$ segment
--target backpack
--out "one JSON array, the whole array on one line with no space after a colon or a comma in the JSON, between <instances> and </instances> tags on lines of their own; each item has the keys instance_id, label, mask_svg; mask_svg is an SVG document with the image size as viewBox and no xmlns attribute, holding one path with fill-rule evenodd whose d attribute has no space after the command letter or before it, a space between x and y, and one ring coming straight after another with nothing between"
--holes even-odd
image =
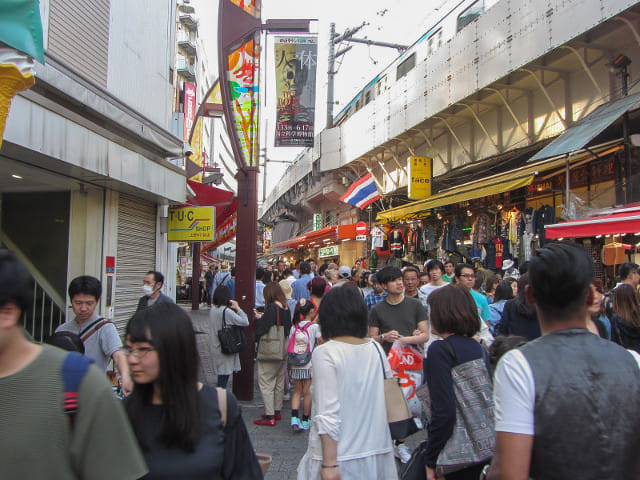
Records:
<instances>
[{"instance_id":1,"label":"backpack","mask_svg":"<svg viewBox=\"0 0 640 480\"><path fill-rule=\"evenodd\" d=\"M307 329L314 323L309 322L303 327L301 329L297 323L293 333L290 337L287 349L288 355L288 365L293 368L302 367L308 364L311 360L310 337ZM303 332L306 337L306 347L304 352L296 353L296 335L298 331Z\"/></svg>"},{"instance_id":2,"label":"backpack","mask_svg":"<svg viewBox=\"0 0 640 480\"><path fill-rule=\"evenodd\" d=\"M79 387L85 375L89 368L90 364L94 362L91 358L87 357L76 352L69 352L62 363L61 373L63 381L63 411L68 417L71 429L73 431L75 419L79 406Z\"/></svg>"}]
</instances>

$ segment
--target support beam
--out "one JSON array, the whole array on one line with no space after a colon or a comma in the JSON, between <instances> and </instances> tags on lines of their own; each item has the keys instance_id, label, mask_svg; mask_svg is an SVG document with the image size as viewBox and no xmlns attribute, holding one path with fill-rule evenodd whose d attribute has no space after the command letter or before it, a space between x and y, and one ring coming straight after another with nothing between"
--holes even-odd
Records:
<instances>
[{"instance_id":1,"label":"support beam","mask_svg":"<svg viewBox=\"0 0 640 480\"><path fill-rule=\"evenodd\" d=\"M443 159L441 154L437 150L434 145L430 138L421 130L417 128L413 129L417 131L423 136L423 137L426 143L430 149L434 149L438 152L436 155L437 159L441 162L447 172L451 169L450 163L446 161Z\"/></svg>"},{"instance_id":2,"label":"support beam","mask_svg":"<svg viewBox=\"0 0 640 480\"><path fill-rule=\"evenodd\" d=\"M640 34L633 23L629 20L628 19L621 16L617 16L613 18L613 20L617 20L624 23L631 31L635 39L637 44L640 45Z\"/></svg>"},{"instance_id":3,"label":"support beam","mask_svg":"<svg viewBox=\"0 0 640 480\"><path fill-rule=\"evenodd\" d=\"M391 154L393 159L397 165L399 169L403 171L406 177L408 178L408 172L405 166L401 165L398 159L397 151L398 149L396 145L395 148L395 153L390 151Z\"/></svg>"},{"instance_id":4,"label":"support beam","mask_svg":"<svg viewBox=\"0 0 640 480\"><path fill-rule=\"evenodd\" d=\"M602 90L598 84L590 68L587 64L585 60L576 49L568 45L564 45L559 48L569 49L568 50L575 54L578 59L582 65L583 69L592 83L596 89L599 95L603 94Z\"/></svg>"},{"instance_id":5,"label":"support beam","mask_svg":"<svg viewBox=\"0 0 640 480\"><path fill-rule=\"evenodd\" d=\"M385 168L383 163L384 159L384 151L382 154L382 161L377 159L375 160L379 163L378 164L386 176L387 179L388 177L393 184L396 190L397 189L399 188L399 183L395 180L394 179Z\"/></svg>"},{"instance_id":6,"label":"support beam","mask_svg":"<svg viewBox=\"0 0 640 480\"><path fill-rule=\"evenodd\" d=\"M462 103L458 103L455 105L460 105L467 108L471 113L483 132L487 138L492 144L496 150L496 152L501 153L500 149L489 133L476 113L469 105Z\"/></svg>"},{"instance_id":7,"label":"support beam","mask_svg":"<svg viewBox=\"0 0 640 480\"><path fill-rule=\"evenodd\" d=\"M569 128L568 127L566 119L563 115L561 115L558 108L552 99L543 83L533 71L522 68L521 71L529 73L534 79L538 85L543 94L554 111L554 112L560 119L565 129Z\"/></svg>"},{"instance_id":8,"label":"support beam","mask_svg":"<svg viewBox=\"0 0 640 480\"><path fill-rule=\"evenodd\" d=\"M528 132L523 128L522 124L517 117L515 113L511 107L509 103L504 96L499 90L492 88L486 88L484 89L494 92L499 96L508 112L509 112L514 121L516 125L522 132L528 140L531 145L532 139Z\"/></svg>"},{"instance_id":9,"label":"support beam","mask_svg":"<svg viewBox=\"0 0 640 480\"><path fill-rule=\"evenodd\" d=\"M471 162L474 162L475 160L471 154L465 146L464 146L459 138L454 131L445 118L438 116L433 116L432 118L440 120L444 123L447 128L460 147L465 153Z\"/></svg>"}]
</instances>

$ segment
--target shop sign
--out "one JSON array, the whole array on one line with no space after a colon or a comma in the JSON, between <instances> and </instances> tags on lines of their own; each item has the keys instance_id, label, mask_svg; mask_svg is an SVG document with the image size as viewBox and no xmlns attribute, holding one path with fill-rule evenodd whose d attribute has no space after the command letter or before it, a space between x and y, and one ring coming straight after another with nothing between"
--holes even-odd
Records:
<instances>
[{"instance_id":1,"label":"shop sign","mask_svg":"<svg viewBox=\"0 0 640 480\"><path fill-rule=\"evenodd\" d=\"M170 207L168 211L168 236L167 240L171 242L182 242L187 241L191 242L206 241L212 241L214 237L215 227L215 207Z\"/></svg>"},{"instance_id":2,"label":"shop sign","mask_svg":"<svg viewBox=\"0 0 640 480\"><path fill-rule=\"evenodd\" d=\"M367 237L366 235L356 235L355 240L358 241L366 241Z\"/></svg>"},{"instance_id":3,"label":"shop sign","mask_svg":"<svg viewBox=\"0 0 640 480\"><path fill-rule=\"evenodd\" d=\"M333 245L331 246L327 246L319 248L318 253L318 258L334 257L339 255L338 251L338 247L337 245Z\"/></svg>"},{"instance_id":4,"label":"shop sign","mask_svg":"<svg viewBox=\"0 0 640 480\"><path fill-rule=\"evenodd\" d=\"M313 216L313 231L318 230L322 228L322 214L320 213L314 213Z\"/></svg>"},{"instance_id":5,"label":"shop sign","mask_svg":"<svg viewBox=\"0 0 640 480\"><path fill-rule=\"evenodd\" d=\"M417 157L413 156L408 158L408 175L409 179L408 184L408 198L413 199L425 199L431 196L432 161L432 159L428 157Z\"/></svg>"}]
</instances>

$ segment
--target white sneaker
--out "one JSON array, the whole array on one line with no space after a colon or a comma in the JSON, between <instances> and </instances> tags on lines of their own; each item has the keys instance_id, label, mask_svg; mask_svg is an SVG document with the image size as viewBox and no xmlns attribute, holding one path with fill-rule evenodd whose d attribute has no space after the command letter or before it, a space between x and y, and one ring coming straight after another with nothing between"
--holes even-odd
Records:
<instances>
[{"instance_id":1,"label":"white sneaker","mask_svg":"<svg viewBox=\"0 0 640 480\"><path fill-rule=\"evenodd\" d=\"M408 448L403 442L402 444L396 445L394 448L394 453L397 458L404 464L408 463L411 457L411 453Z\"/></svg>"}]
</instances>

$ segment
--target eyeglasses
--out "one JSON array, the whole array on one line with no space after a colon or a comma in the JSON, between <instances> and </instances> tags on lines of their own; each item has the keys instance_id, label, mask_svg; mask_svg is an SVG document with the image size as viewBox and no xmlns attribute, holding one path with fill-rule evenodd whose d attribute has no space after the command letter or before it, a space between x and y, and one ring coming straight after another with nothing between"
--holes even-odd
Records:
<instances>
[{"instance_id":1,"label":"eyeglasses","mask_svg":"<svg viewBox=\"0 0 640 480\"><path fill-rule=\"evenodd\" d=\"M134 355L137 358L142 358L148 353L156 349L152 347L143 347L137 348L125 347L121 349L126 356Z\"/></svg>"}]
</instances>

